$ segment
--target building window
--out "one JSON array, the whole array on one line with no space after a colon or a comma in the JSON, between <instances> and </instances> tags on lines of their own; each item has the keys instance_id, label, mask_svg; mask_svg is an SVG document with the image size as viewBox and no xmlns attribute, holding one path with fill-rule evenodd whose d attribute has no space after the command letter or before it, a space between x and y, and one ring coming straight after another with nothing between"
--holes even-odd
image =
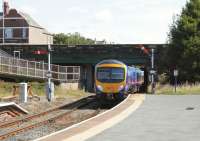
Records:
<instances>
[{"instance_id":1,"label":"building window","mask_svg":"<svg viewBox=\"0 0 200 141\"><path fill-rule=\"evenodd\" d=\"M8 39L13 38L13 29L11 28L5 28L5 38Z\"/></svg>"},{"instance_id":2,"label":"building window","mask_svg":"<svg viewBox=\"0 0 200 141\"><path fill-rule=\"evenodd\" d=\"M27 36L26 32L26 28L23 28L22 31L22 38L26 38Z\"/></svg>"}]
</instances>

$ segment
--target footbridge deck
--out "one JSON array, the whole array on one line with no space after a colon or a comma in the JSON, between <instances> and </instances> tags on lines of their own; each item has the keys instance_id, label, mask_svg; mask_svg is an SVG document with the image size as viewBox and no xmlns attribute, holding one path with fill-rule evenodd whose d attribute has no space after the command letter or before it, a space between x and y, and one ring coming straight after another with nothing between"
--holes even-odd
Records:
<instances>
[{"instance_id":1,"label":"footbridge deck","mask_svg":"<svg viewBox=\"0 0 200 141\"><path fill-rule=\"evenodd\" d=\"M0 56L0 74L3 75L9 75L13 77L17 76L20 77L25 77L39 79L47 79L48 68L48 64L44 62L30 61L22 59L18 59L13 57L10 57ZM67 82L75 82L79 81L80 77L80 67L78 66L65 66L55 65L51 64L51 68L52 80L56 81Z\"/></svg>"},{"instance_id":2,"label":"footbridge deck","mask_svg":"<svg viewBox=\"0 0 200 141\"><path fill-rule=\"evenodd\" d=\"M52 54L52 63L55 64L64 64L62 65L71 64L75 64L80 65L87 64L94 65L99 62L105 59L116 59L122 61L127 64L132 65L146 65L150 62L149 56L142 51L139 44L113 44L97 45L93 44L95 45L73 45L75 46L69 45L53 45L51 46L53 51ZM0 49L1 49L10 54L12 54L16 51L19 51L20 53L21 58L28 59L28 60L32 59L41 60L47 61L47 56L45 55L39 54L34 54L35 51L41 50L45 51L49 50L47 45L34 45L12 44L8 44L6 45L0 45ZM149 49L153 47L157 48L161 48L167 45L163 44L142 44L145 48Z\"/></svg>"}]
</instances>

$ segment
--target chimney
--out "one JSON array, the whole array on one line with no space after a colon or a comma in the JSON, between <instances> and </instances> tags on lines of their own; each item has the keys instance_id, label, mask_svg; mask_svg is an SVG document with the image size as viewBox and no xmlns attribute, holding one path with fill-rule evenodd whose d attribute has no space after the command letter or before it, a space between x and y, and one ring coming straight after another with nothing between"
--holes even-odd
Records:
<instances>
[{"instance_id":1,"label":"chimney","mask_svg":"<svg viewBox=\"0 0 200 141\"><path fill-rule=\"evenodd\" d=\"M8 1L4 1L4 14L5 16L9 14L9 6Z\"/></svg>"}]
</instances>

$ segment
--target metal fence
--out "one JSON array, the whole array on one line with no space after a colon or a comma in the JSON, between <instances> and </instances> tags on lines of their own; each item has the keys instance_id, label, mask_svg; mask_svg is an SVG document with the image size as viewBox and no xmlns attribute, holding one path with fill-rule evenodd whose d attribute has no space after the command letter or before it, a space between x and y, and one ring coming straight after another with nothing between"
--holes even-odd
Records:
<instances>
[{"instance_id":1,"label":"metal fence","mask_svg":"<svg viewBox=\"0 0 200 141\"><path fill-rule=\"evenodd\" d=\"M26 60L9 57L0 56L0 73L3 74L15 75L20 76L37 78L41 79L45 79L47 78L48 68L48 64L43 62L30 61ZM76 82L80 80L80 66L66 66L52 65L51 63L51 69L52 79L55 80L65 82Z\"/></svg>"}]
</instances>

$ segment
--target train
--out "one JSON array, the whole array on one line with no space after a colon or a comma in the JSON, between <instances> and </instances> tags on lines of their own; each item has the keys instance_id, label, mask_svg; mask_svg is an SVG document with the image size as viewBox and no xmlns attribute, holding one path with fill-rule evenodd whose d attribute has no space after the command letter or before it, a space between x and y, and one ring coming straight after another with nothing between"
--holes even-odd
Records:
<instances>
[{"instance_id":1,"label":"train","mask_svg":"<svg viewBox=\"0 0 200 141\"><path fill-rule=\"evenodd\" d=\"M95 77L94 75L95 80L95 91L97 98L103 98L110 97L114 99L123 99L125 96L126 95L130 93L134 93L139 91L144 82L144 71L134 66L129 66L122 62L117 60L109 59L108 60L104 60L95 65Z\"/></svg>"}]
</instances>

